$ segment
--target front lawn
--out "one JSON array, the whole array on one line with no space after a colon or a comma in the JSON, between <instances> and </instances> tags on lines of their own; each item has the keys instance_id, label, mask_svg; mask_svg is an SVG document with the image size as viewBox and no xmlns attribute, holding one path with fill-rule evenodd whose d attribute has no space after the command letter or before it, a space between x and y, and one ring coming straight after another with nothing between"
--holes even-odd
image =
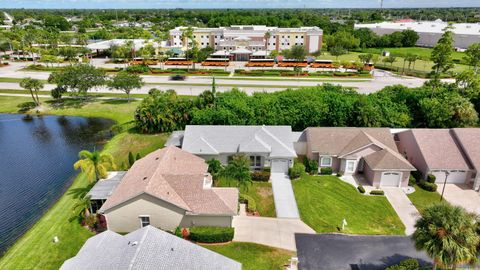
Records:
<instances>
[{"instance_id":1,"label":"front lawn","mask_svg":"<svg viewBox=\"0 0 480 270\"><path fill-rule=\"evenodd\" d=\"M441 202L440 201L440 194L437 192L430 192L422 189L417 185L415 185L415 192L411 194L407 195L410 200L415 206L421 214L428 206L429 206L435 203Z\"/></svg>"},{"instance_id":2,"label":"front lawn","mask_svg":"<svg viewBox=\"0 0 480 270\"><path fill-rule=\"evenodd\" d=\"M205 245L204 247L211 250L242 263L242 270L278 270L283 269L283 267L294 254L293 252L275 248L252 243L233 242L225 245Z\"/></svg>"},{"instance_id":3,"label":"front lawn","mask_svg":"<svg viewBox=\"0 0 480 270\"><path fill-rule=\"evenodd\" d=\"M344 217L348 224L342 233L359 234L404 235L405 227L392 207L385 197L366 196L361 194L352 186L333 176L308 176L303 176L298 180L292 181L296 199L302 220L311 227L318 233L333 232L339 232Z\"/></svg>"},{"instance_id":4,"label":"front lawn","mask_svg":"<svg viewBox=\"0 0 480 270\"><path fill-rule=\"evenodd\" d=\"M241 189L240 193L248 195L254 199L256 203L257 210L261 216L266 217L276 217L275 207L274 202L273 193L271 183L267 182L260 182L254 181L252 185L247 190L243 188ZM220 179L217 181L215 181L215 186L220 187L237 187L237 183L233 180Z\"/></svg>"}]
</instances>

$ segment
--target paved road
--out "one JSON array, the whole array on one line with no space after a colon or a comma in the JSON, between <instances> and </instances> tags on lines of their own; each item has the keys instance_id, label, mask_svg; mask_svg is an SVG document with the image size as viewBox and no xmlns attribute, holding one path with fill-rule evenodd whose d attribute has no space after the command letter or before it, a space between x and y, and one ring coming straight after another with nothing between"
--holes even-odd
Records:
<instances>
[{"instance_id":1,"label":"paved road","mask_svg":"<svg viewBox=\"0 0 480 270\"><path fill-rule=\"evenodd\" d=\"M315 231L305 224L299 219L268 218L264 217L239 216L235 216L233 219L233 226L235 229L234 241L241 242L250 242L284 249L294 251L296 251L295 240L295 233L315 234Z\"/></svg>"},{"instance_id":2,"label":"paved road","mask_svg":"<svg viewBox=\"0 0 480 270\"><path fill-rule=\"evenodd\" d=\"M420 214L416 208L401 188L393 187L382 187L388 200L394 209L397 213L399 217L404 224L406 228L405 233L407 235L412 235L415 230L414 226L417 220L420 216Z\"/></svg>"},{"instance_id":3,"label":"paved road","mask_svg":"<svg viewBox=\"0 0 480 270\"><path fill-rule=\"evenodd\" d=\"M314 79L305 79L291 78L291 80L282 80L262 77L257 80L254 78L243 78L239 77L219 78L215 79L218 86L218 91L226 91L235 86L251 95L254 92L270 92L282 90L289 87L293 88L298 87L320 85L324 83ZM169 81L168 76L142 76L147 85L138 91L141 93L146 93L152 88L156 88L162 90L174 89L180 94L197 95L205 90L210 88L211 78L203 76L189 76L186 81ZM422 85L425 81L424 79L407 77L400 77L387 72L377 70L374 74L374 78L370 80L360 81L350 81L346 80L339 82L333 79L330 83L343 86L356 88L359 93L370 93L378 91L389 85L401 84L410 87L417 87ZM4 67L0 69L0 77L9 78L21 78L30 77L38 79L46 80L50 73L48 72L33 72L21 71L19 70L30 63L12 62L10 66ZM1 83L0 89L18 89L18 83L13 83L9 84ZM105 88L100 88L99 91L109 91ZM104 64L98 63L97 66L104 66L109 64ZM322 81L328 82L328 79L322 79Z\"/></svg>"},{"instance_id":4,"label":"paved road","mask_svg":"<svg viewBox=\"0 0 480 270\"><path fill-rule=\"evenodd\" d=\"M272 173L271 176L272 187L273 193L276 212L276 216L279 218L300 218L299 213L292 186L291 181L288 176L282 173Z\"/></svg>"}]
</instances>

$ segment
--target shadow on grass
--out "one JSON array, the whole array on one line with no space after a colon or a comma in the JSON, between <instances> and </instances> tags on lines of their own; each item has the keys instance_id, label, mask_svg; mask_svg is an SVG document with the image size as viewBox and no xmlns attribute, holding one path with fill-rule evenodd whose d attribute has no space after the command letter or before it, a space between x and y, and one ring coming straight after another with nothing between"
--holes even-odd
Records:
<instances>
[{"instance_id":1,"label":"shadow on grass","mask_svg":"<svg viewBox=\"0 0 480 270\"><path fill-rule=\"evenodd\" d=\"M104 104L115 105L126 104L130 102L126 99L108 99L110 100L106 100L101 103Z\"/></svg>"},{"instance_id":2,"label":"shadow on grass","mask_svg":"<svg viewBox=\"0 0 480 270\"><path fill-rule=\"evenodd\" d=\"M46 101L51 107L55 109L74 108L81 108L86 105L90 103L95 101L94 99L89 97L84 97L86 98L66 98L50 100Z\"/></svg>"}]
</instances>

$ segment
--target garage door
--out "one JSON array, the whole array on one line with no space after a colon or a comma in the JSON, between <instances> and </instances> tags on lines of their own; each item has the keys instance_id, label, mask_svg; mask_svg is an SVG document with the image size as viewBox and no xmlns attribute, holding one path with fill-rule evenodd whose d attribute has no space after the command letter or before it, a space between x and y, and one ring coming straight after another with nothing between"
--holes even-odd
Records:
<instances>
[{"instance_id":1,"label":"garage door","mask_svg":"<svg viewBox=\"0 0 480 270\"><path fill-rule=\"evenodd\" d=\"M399 172L383 172L382 174L381 181L380 185L382 186L389 187L387 186L393 187L397 187L400 185L401 179L401 173Z\"/></svg>"},{"instance_id":2,"label":"garage door","mask_svg":"<svg viewBox=\"0 0 480 270\"><path fill-rule=\"evenodd\" d=\"M274 173L288 173L289 165L289 160L283 159L273 159L275 160L271 160L271 172Z\"/></svg>"},{"instance_id":3,"label":"garage door","mask_svg":"<svg viewBox=\"0 0 480 270\"><path fill-rule=\"evenodd\" d=\"M467 175L467 172L462 170L450 170L449 173L447 180L447 183L457 183L455 184L465 183ZM432 171L431 174L433 174L436 178L436 183L444 183L445 179L445 172L443 171Z\"/></svg>"}]
</instances>

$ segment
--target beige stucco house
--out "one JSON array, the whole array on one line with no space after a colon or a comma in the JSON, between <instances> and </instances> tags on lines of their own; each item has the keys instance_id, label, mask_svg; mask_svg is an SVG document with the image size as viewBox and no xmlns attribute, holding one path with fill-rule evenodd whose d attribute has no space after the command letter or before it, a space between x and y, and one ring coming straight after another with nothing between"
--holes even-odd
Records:
<instances>
[{"instance_id":1,"label":"beige stucco house","mask_svg":"<svg viewBox=\"0 0 480 270\"><path fill-rule=\"evenodd\" d=\"M117 232L130 232L142 227L149 225L165 230L173 230L177 227L206 226L216 226L231 227L233 217L237 214L238 200L238 190L234 188L212 188L212 178L207 172L208 167L203 159L173 146L170 146L156 151L135 162L131 169L127 172L119 184L97 212L105 216L108 229Z\"/></svg>"},{"instance_id":2,"label":"beige stucco house","mask_svg":"<svg viewBox=\"0 0 480 270\"><path fill-rule=\"evenodd\" d=\"M324 167L330 167L334 172L338 172L347 175L362 175L372 186L389 186L400 187L407 186L410 172L416 170L397 150L393 136L388 128L360 128L318 127L305 129L303 136L306 144L305 151L305 155L310 159L318 161L320 171Z\"/></svg>"}]
</instances>

